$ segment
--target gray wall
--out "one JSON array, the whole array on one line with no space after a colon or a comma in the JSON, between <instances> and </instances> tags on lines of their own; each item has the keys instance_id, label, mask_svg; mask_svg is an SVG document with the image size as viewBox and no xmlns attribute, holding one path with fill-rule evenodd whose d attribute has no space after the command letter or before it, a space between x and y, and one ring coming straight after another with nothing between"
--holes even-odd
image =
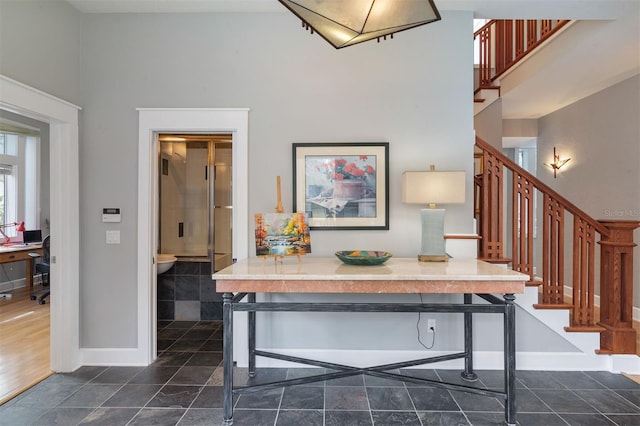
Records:
<instances>
[{"instance_id":1,"label":"gray wall","mask_svg":"<svg viewBox=\"0 0 640 426\"><path fill-rule=\"evenodd\" d=\"M502 119L502 137L537 137L538 133L538 119Z\"/></svg>"},{"instance_id":2,"label":"gray wall","mask_svg":"<svg viewBox=\"0 0 640 426\"><path fill-rule=\"evenodd\" d=\"M640 127L637 120L640 115L640 76L637 75L562 109L539 119L538 154L538 164L537 177L595 218L609 220L613 219L640 220ZM562 158L570 157L571 161L559 171L555 180L550 169L542 164L552 160L554 145ZM640 307L640 250L635 248L634 291L634 307ZM634 241L640 241L640 230L635 230Z\"/></svg>"},{"instance_id":3,"label":"gray wall","mask_svg":"<svg viewBox=\"0 0 640 426\"><path fill-rule=\"evenodd\" d=\"M500 150L502 149L502 139L503 135L502 120L502 99L497 99L496 101L474 116L474 128L477 136L496 148Z\"/></svg>"},{"instance_id":4,"label":"gray wall","mask_svg":"<svg viewBox=\"0 0 640 426\"><path fill-rule=\"evenodd\" d=\"M4 75L75 104L81 104L80 83L80 52L81 38L80 31L81 13L65 2L60 0L42 1L12 1L0 0L0 74Z\"/></svg>"},{"instance_id":5,"label":"gray wall","mask_svg":"<svg viewBox=\"0 0 640 426\"><path fill-rule=\"evenodd\" d=\"M292 211L291 143L315 141L390 141L390 231L318 231L312 233L313 255L330 255L338 249L352 248L355 240L363 247L374 247L390 251L399 256L414 256L419 248L419 206L402 206L400 194L401 173L405 170L427 169L430 163L441 169L471 170L473 141L471 104L472 18L469 13L451 13L441 22L403 33L385 43L370 43L337 51L320 38L302 31L293 15L285 12L269 14L211 14L169 15L165 14L87 15L83 18L82 68L83 114L81 177L82 241L81 276L83 280L81 341L83 347L126 347L135 345L136 285L136 255L137 107L249 107L249 212L272 211L275 204L275 176L282 175L284 210ZM98 213L103 206L122 207L122 245L106 247ZM468 205L448 208L450 231L471 232L472 226L470 190Z\"/></svg>"}]
</instances>

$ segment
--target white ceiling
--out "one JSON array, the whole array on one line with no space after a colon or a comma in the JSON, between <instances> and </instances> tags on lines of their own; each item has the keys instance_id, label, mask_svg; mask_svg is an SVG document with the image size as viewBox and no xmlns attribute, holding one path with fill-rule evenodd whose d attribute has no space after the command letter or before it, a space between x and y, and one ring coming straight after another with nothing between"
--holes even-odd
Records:
<instances>
[{"instance_id":1,"label":"white ceiling","mask_svg":"<svg viewBox=\"0 0 640 426\"><path fill-rule=\"evenodd\" d=\"M573 40L574 52L567 52L565 60L557 61L543 71L528 76L526 83L503 93L503 117L508 118L538 118L634 75L640 73L640 0L434 0L439 11L456 10L472 11L477 19L546 19L609 20L606 31L599 31L597 40L589 39L580 45ZM246 12L280 12L286 9L276 0L66 0L83 13L151 13Z\"/></svg>"},{"instance_id":2,"label":"white ceiling","mask_svg":"<svg viewBox=\"0 0 640 426\"><path fill-rule=\"evenodd\" d=\"M478 18L494 19L499 18L536 18L581 19L601 19L614 18L619 15L620 8L629 3L638 3L639 0L434 0L439 10L467 10L474 11ZM206 12L275 12L282 11L284 7L276 0L66 0L79 10L86 13L136 13L147 12L164 13L181 12L185 13Z\"/></svg>"}]
</instances>

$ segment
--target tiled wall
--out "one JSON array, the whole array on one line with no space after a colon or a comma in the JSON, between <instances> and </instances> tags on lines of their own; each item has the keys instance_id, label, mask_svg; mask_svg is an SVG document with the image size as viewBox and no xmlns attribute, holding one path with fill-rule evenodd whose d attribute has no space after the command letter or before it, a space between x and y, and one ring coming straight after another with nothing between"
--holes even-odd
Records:
<instances>
[{"instance_id":1,"label":"tiled wall","mask_svg":"<svg viewBox=\"0 0 640 426\"><path fill-rule=\"evenodd\" d=\"M210 262L177 261L171 269L157 277L157 320L166 320L196 321L205 320L222 320L222 293L216 293L215 280L211 280L211 266Z\"/></svg>"}]
</instances>

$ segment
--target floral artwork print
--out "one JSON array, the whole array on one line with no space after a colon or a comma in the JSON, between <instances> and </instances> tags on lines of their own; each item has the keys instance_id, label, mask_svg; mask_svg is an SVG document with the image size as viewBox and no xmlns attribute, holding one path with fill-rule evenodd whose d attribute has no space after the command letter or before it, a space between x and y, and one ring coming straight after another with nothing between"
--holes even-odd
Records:
<instances>
[{"instance_id":1,"label":"floral artwork print","mask_svg":"<svg viewBox=\"0 0 640 426\"><path fill-rule=\"evenodd\" d=\"M375 217L376 177L376 156L361 155L328 157L324 156L307 156L305 160L308 173L306 177L307 193L309 197L307 201L320 208L325 217ZM318 216L319 210L315 209L314 218Z\"/></svg>"},{"instance_id":2,"label":"floral artwork print","mask_svg":"<svg viewBox=\"0 0 640 426\"><path fill-rule=\"evenodd\" d=\"M373 165L366 163L368 156L362 155L358 157L358 162L362 163L359 168L355 161L351 162L344 158L339 158L332 161L328 160L323 163L324 170L323 172L327 175L330 180L359 179L364 179L368 173L368 175L375 175L375 169Z\"/></svg>"},{"instance_id":3,"label":"floral artwork print","mask_svg":"<svg viewBox=\"0 0 640 426\"><path fill-rule=\"evenodd\" d=\"M347 229L371 230L376 229L389 229L389 142L320 142L316 143L293 143L293 199L294 211L306 213L310 229L338 230Z\"/></svg>"},{"instance_id":4,"label":"floral artwork print","mask_svg":"<svg viewBox=\"0 0 640 426\"><path fill-rule=\"evenodd\" d=\"M309 228L306 215L303 213L257 213L254 215L255 223L255 234L256 256L280 256L301 255L311 253L310 237Z\"/></svg>"}]
</instances>

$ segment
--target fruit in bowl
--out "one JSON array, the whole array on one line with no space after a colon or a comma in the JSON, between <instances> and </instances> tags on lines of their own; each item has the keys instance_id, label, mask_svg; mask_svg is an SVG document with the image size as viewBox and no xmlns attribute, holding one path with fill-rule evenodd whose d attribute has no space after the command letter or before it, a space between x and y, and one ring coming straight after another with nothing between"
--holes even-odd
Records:
<instances>
[{"instance_id":1,"label":"fruit in bowl","mask_svg":"<svg viewBox=\"0 0 640 426\"><path fill-rule=\"evenodd\" d=\"M340 260L347 264L354 265L379 265L383 263L392 256L390 252L383 251L361 250L347 250L343 251L337 251L335 254Z\"/></svg>"}]
</instances>

